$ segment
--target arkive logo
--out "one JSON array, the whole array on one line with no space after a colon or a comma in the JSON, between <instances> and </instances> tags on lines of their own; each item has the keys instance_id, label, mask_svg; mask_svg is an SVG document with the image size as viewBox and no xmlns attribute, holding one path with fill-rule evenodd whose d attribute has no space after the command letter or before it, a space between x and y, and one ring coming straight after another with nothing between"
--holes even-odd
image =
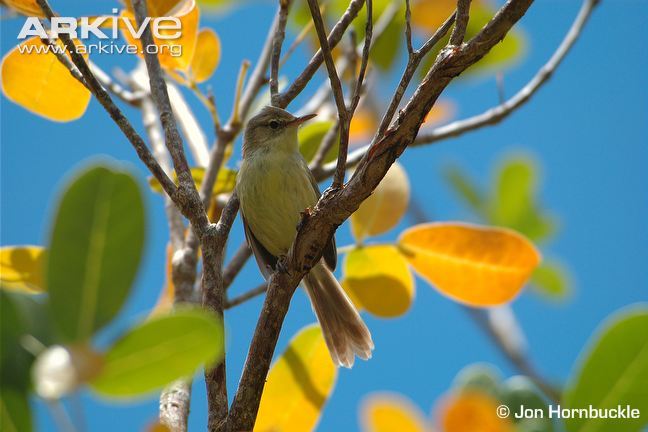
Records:
<instances>
[{"instance_id":1,"label":"arkive logo","mask_svg":"<svg viewBox=\"0 0 648 432\"><path fill-rule=\"evenodd\" d=\"M52 17L50 30L46 30L38 17L28 17L18 35L18 40L33 36L44 38L58 38L60 34L66 34L75 39L87 39L92 35L100 39L119 39L119 31L127 32L135 39L140 39L147 25L150 25L153 36L158 39L165 40L177 39L181 36L182 24L178 17L146 17L140 26L132 19L121 16L101 16L99 17ZM112 13L117 13L119 9L113 9ZM105 29L109 29L110 34L106 34Z\"/></svg>"}]
</instances>

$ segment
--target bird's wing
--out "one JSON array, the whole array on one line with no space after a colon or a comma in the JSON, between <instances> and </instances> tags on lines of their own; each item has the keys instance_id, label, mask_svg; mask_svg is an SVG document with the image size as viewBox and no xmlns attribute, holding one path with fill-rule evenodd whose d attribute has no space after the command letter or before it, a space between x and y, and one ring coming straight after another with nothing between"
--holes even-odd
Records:
<instances>
[{"instance_id":1,"label":"bird's wing","mask_svg":"<svg viewBox=\"0 0 648 432\"><path fill-rule=\"evenodd\" d=\"M254 255L260 270L265 279L268 280L276 266L277 258L268 251L256 238L249 227L243 215L241 214L246 239Z\"/></svg>"},{"instance_id":2,"label":"bird's wing","mask_svg":"<svg viewBox=\"0 0 648 432\"><path fill-rule=\"evenodd\" d=\"M335 270L337 263L337 252L336 247L335 236L333 235L328 243L325 247L323 253L324 260L331 271ZM305 168L312 186L318 198L321 196L318 184L312 173L308 167L307 163L304 161Z\"/></svg>"}]
</instances>

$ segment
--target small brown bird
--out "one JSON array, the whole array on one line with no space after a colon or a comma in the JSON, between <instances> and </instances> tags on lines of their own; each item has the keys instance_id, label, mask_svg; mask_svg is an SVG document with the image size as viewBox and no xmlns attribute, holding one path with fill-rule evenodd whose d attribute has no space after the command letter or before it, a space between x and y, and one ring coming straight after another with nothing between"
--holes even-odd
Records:
<instances>
[{"instance_id":1,"label":"small brown bird","mask_svg":"<svg viewBox=\"0 0 648 432\"><path fill-rule=\"evenodd\" d=\"M254 254L262 274L267 279L276 265L279 256L286 255L295 238L301 214L304 210L315 205L320 195L318 185L300 152L297 131L300 124L310 119L315 115L296 117L283 109L267 106L250 119L245 130L243 146L243 162L237 178L237 190L247 240ZM332 239L323 252L323 257L304 278L303 282L324 335L325 340L334 363L347 367L352 367L355 355L365 360L370 358L374 345L369 331L343 289L333 274L337 261L336 242Z\"/></svg>"}]
</instances>

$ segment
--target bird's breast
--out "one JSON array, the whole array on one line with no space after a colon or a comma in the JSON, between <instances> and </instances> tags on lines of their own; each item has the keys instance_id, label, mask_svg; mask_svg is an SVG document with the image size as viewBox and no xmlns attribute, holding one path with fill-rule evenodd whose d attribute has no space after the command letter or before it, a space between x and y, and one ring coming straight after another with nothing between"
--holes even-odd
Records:
<instances>
[{"instance_id":1,"label":"bird's breast","mask_svg":"<svg viewBox=\"0 0 648 432\"><path fill-rule=\"evenodd\" d=\"M305 161L298 152L294 155L281 152L265 152L245 159L238 176L237 189L241 205L241 210L252 232L259 242L271 253L276 256L286 254L294 239L302 211L316 203L317 195L310 181Z\"/></svg>"}]
</instances>

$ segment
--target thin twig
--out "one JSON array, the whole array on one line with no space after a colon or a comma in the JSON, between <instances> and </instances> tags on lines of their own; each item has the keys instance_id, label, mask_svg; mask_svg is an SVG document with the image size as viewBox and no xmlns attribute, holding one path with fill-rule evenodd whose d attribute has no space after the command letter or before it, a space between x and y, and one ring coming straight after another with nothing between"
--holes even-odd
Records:
<instances>
[{"instance_id":1,"label":"thin twig","mask_svg":"<svg viewBox=\"0 0 648 432\"><path fill-rule=\"evenodd\" d=\"M450 45L454 45L457 46L463 43L466 32L469 19L469 11L471 0L457 0L457 10L456 15L455 26L449 40Z\"/></svg>"},{"instance_id":2,"label":"thin twig","mask_svg":"<svg viewBox=\"0 0 648 432\"><path fill-rule=\"evenodd\" d=\"M148 72L151 94L158 109L160 119L165 135L165 143L170 153L178 180L179 197L194 230L200 238L209 224L205 209L200 198L185 155L182 138L179 133L171 105L166 84L157 54L153 54L144 49L144 58ZM137 23L141 27L147 15L146 4L144 0L133 0L132 3ZM155 46L151 31L150 26L146 24L141 39L143 46Z\"/></svg>"},{"instance_id":3,"label":"thin twig","mask_svg":"<svg viewBox=\"0 0 648 432\"><path fill-rule=\"evenodd\" d=\"M244 241L237 250L232 258L228 264L225 268L223 272L223 283L226 289L231 285L233 281L245 264L252 254L251 249L246 241Z\"/></svg>"},{"instance_id":4,"label":"thin twig","mask_svg":"<svg viewBox=\"0 0 648 432\"><path fill-rule=\"evenodd\" d=\"M268 284L265 282L255 288L240 295L229 300L225 304L225 309L229 309L239 305L266 292Z\"/></svg>"},{"instance_id":5,"label":"thin twig","mask_svg":"<svg viewBox=\"0 0 648 432\"><path fill-rule=\"evenodd\" d=\"M419 134L413 144L415 146L433 143L487 126L497 124L523 105L548 81L577 41L583 30L594 8L600 0L585 0L578 14L571 27L561 43L549 60L541 67L533 78L521 89L515 95L504 102L482 113L466 119L459 120L437 128L427 133Z\"/></svg>"},{"instance_id":6,"label":"thin twig","mask_svg":"<svg viewBox=\"0 0 648 432\"><path fill-rule=\"evenodd\" d=\"M338 114L338 121L340 132L339 150L338 159L338 167L334 176L332 187L337 188L341 187L344 182L346 159L346 155L348 151L349 129L350 122L349 115L349 111L346 106L341 82L337 72L328 41L323 21L317 0L308 0L308 3L315 28L323 55L336 105ZM370 19L370 13L367 18ZM369 0L367 4L371 4Z\"/></svg>"},{"instance_id":7,"label":"thin twig","mask_svg":"<svg viewBox=\"0 0 648 432\"><path fill-rule=\"evenodd\" d=\"M285 31L291 0L279 0L279 19L277 28L274 34L271 61L270 85L271 102L274 106L278 95L278 87L279 83L278 79L279 73L279 66L281 54L281 51L285 36Z\"/></svg>"},{"instance_id":8,"label":"thin twig","mask_svg":"<svg viewBox=\"0 0 648 432\"><path fill-rule=\"evenodd\" d=\"M373 22L373 15L372 0L366 0L366 7L367 19L365 29L365 36L359 73L353 89L353 94L349 110L349 117L352 117L359 103L362 92L364 80L366 75L369 58L370 50L372 44ZM355 73L355 68L351 70Z\"/></svg>"},{"instance_id":9,"label":"thin twig","mask_svg":"<svg viewBox=\"0 0 648 432\"><path fill-rule=\"evenodd\" d=\"M309 82L324 60L322 50L318 50L316 54L311 59L306 67L302 72L285 91L278 95L276 102L277 106L284 108L296 97L297 97ZM355 18L364 3L364 0L351 0L346 11L335 25L328 36L327 43L331 49L335 47L342 38L348 27Z\"/></svg>"},{"instance_id":10,"label":"thin twig","mask_svg":"<svg viewBox=\"0 0 648 432\"><path fill-rule=\"evenodd\" d=\"M333 146L334 146L339 135L339 119L337 119L331 126L324 136L315 156L313 158L309 168L314 172L318 171L321 167L325 161L326 157Z\"/></svg>"},{"instance_id":11,"label":"thin twig","mask_svg":"<svg viewBox=\"0 0 648 432\"><path fill-rule=\"evenodd\" d=\"M416 50L412 49L408 54L408 61L399 83L387 109L384 114L380 124L374 137L374 140L383 135L387 130L407 88L413 77L420 63L428 52L447 34L455 20L455 13L453 13L437 30L426 42L420 49ZM411 42L411 33L407 34L410 24L411 14L409 10L409 0L406 4L406 39Z\"/></svg>"},{"instance_id":12,"label":"thin twig","mask_svg":"<svg viewBox=\"0 0 648 432\"><path fill-rule=\"evenodd\" d=\"M245 119L248 115L253 102L262 86L267 83L266 74L269 65L272 52L272 46L274 39L274 34L279 25L280 15L280 10L278 10L268 32L263 48L258 58L254 69L242 95L239 107L241 119Z\"/></svg>"}]
</instances>

